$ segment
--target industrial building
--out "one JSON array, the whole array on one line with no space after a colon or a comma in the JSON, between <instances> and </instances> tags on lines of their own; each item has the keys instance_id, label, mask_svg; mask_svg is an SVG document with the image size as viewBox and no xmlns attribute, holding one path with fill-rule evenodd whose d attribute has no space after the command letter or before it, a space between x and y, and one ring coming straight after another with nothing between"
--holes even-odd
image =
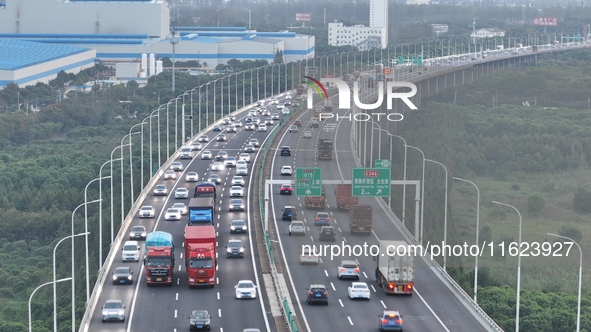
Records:
<instances>
[{"instance_id":1,"label":"industrial building","mask_svg":"<svg viewBox=\"0 0 591 332\"><path fill-rule=\"evenodd\" d=\"M343 23L336 22L328 24L328 41L330 46L342 46L349 45L354 46L361 50L365 50L377 47L384 49L388 46L388 0L370 0L369 27L362 25L355 25L351 27L344 26Z\"/></svg>"},{"instance_id":2,"label":"industrial building","mask_svg":"<svg viewBox=\"0 0 591 332\"><path fill-rule=\"evenodd\" d=\"M273 32L258 32L244 28L204 27L175 27L175 35L170 32L170 15L168 2L160 0L0 0L0 38L46 44L47 49L69 45L95 51L97 61L112 64L122 62L140 62L143 54L154 54L156 61L165 57L173 58L173 45L175 61L197 60L204 66L212 68L231 59L246 60L273 60L278 52L283 53L283 62L289 62L314 58L315 42L314 36L302 35L287 31ZM126 67L126 74L128 77L130 67ZM156 72L148 72L148 77ZM144 72L148 68L141 68Z\"/></svg>"}]
</instances>

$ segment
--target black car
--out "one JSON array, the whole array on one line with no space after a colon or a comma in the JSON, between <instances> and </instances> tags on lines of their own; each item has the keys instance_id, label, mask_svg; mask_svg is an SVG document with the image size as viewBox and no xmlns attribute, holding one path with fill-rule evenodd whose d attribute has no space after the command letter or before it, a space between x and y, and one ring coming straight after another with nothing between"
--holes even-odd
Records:
<instances>
[{"instance_id":1,"label":"black car","mask_svg":"<svg viewBox=\"0 0 591 332\"><path fill-rule=\"evenodd\" d=\"M283 209L282 220L287 221L297 220L297 212L295 207L293 206L285 206Z\"/></svg>"},{"instance_id":2,"label":"black car","mask_svg":"<svg viewBox=\"0 0 591 332\"><path fill-rule=\"evenodd\" d=\"M306 301L309 305L313 303L321 303L327 305L328 305L328 292L325 286L321 284L312 284L307 290Z\"/></svg>"},{"instance_id":3,"label":"black car","mask_svg":"<svg viewBox=\"0 0 591 332\"><path fill-rule=\"evenodd\" d=\"M112 277L113 284L132 284L133 282L132 276L133 272L130 267L117 267L113 273L113 279Z\"/></svg>"},{"instance_id":4,"label":"black car","mask_svg":"<svg viewBox=\"0 0 591 332\"><path fill-rule=\"evenodd\" d=\"M322 241L336 241L335 235L335 231L333 227L331 226L322 226L320 233L319 240Z\"/></svg>"},{"instance_id":5,"label":"black car","mask_svg":"<svg viewBox=\"0 0 591 332\"><path fill-rule=\"evenodd\" d=\"M282 146L281 149L280 155L283 156L291 156L291 150L289 146Z\"/></svg>"},{"instance_id":6,"label":"black car","mask_svg":"<svg viewBox=\"0 0 591 332\"><path fill-rule=\"evenodd\" d=\"M129 235L130 240L145 240L147 235L146 228L143 226L133 226L130 232L130 237Z\"/></svg>"},{"instance_id":7,"label":"black car","mask_svg":"<svg viewBox=\"0 0 591 332\"><path fill-rule=\"evenodd\" d=\"M242 241L238 239L229 239L227 243L226 249L227 249L226 257L229 258L231 257L244 258L244 252L245 246L242 245Z\"/></svg>"},{"instance_id":8,"label":"black car","mask_svg":"<svg viewBox=\"0 0 591 332\"><path fill-rule=\"evenodd\" d=\"M245 211L244 203L243 203L242 199L233 199L230 201L229 210L230 212L234 211L238 211L243 212Z\"/></svg>"},{"instance_id":9,"label":"black car","mask_svg":"<svg viewBox=\"0 0 591 332\"><path fill-rule=\"evenodd\" d=\"M197 331L201 330L210 331L211 327L210 323L211 321L211 317L207 310L194 310L189 317L190 321L190 331Z\"/></svg>"},{"instance_id":10,"label":"black car","mask_svg":"<svg viewBox=\"0 0 591 332\"><path fill-rule=\"evenodd\" d=\"M231 234L240 233L244 233L247 231L247 227L246 224L244 220L233 220L230 225L230 228Z\"/></svg>"}]
</instances>

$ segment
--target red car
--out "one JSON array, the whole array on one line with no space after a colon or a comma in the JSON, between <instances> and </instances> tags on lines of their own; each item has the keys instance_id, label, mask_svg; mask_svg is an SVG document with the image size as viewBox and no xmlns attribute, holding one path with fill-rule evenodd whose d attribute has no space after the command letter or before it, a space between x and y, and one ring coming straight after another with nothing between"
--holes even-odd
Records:
<instances>
[{"instance_id":1,"label":"red car","mask_svg":"<svg viewBox=\"0 0 591 332\"><path fill-rule=\"evenodd\" d=\"M283 195L292 195L292 189L293 191L291 184L283 184L280 189L280 194Z\"/></svg>"},{"instance_id":2,"label":"red car","mask_svg":"<svg viewBox=\"0 0 591 332\"><path fill-rule=\"evenodd\" d=\"M293 124L294 125L298 127L301 127L302 125L302 124L301 120L295 120Z\"/></svg>"}]
</instances>

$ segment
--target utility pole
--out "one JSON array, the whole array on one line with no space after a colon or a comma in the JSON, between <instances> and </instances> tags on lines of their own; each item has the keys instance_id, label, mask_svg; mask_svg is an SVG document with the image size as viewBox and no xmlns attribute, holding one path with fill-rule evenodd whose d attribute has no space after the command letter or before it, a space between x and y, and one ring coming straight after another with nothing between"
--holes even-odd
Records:
<instances>
[{"instance_id":1,"label":"utility pole","mask_svg":"<svg viewBox=\"0 0 591 332\"><path fill-rule=\"evenodd\" d=\"M475 28L475 18L473 18L473 43L475 46L476 49L476 44L475 37L476 39Z\"/></svg>"}]
</instances>

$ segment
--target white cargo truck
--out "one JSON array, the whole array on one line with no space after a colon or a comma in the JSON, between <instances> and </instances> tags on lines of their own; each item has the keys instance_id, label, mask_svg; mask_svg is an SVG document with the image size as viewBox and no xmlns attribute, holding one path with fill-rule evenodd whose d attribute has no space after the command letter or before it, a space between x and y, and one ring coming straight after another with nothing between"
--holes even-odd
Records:
<instances>
[{"instance_id":1,"label":"white cargo truck","mask_svg":"<svg viewBox=\"0 0 591 332\"><path fill-rule=\"evenodd\" d=\"M412 295L414 287L414 268L415 246L407 244L405 241L398 241L382 240L379 244L380 251L376 257L377 267L375 272L376 280L386 294L397 294Z\"/></svg>"}]
</instances>

